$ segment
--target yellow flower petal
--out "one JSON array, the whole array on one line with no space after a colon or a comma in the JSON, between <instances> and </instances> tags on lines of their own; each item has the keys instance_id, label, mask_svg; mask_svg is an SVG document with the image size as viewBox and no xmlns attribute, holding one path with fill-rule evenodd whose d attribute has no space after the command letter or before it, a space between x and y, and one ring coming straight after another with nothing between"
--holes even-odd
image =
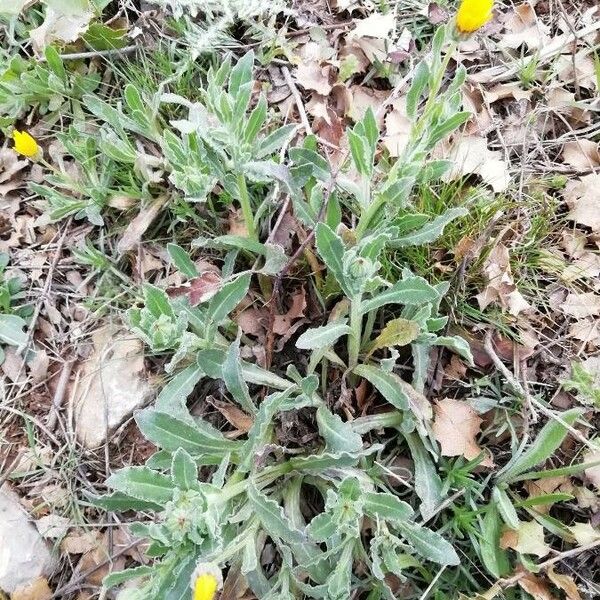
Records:
<instances>
[{"instance_id":1,"label":"yellow flower petal","mask_svg":"<svg viewBox=\"0 0 600 600\"><path fill-rule=\"evenodd\" d=\"M203 573L197 577L195 583L193 600L214 600L219 584L217 578L211 573Z\"/></svg>"},{"instance_id":2,"label":"yellow flower petal","mask_svg":"<svg viewBox=\"0 0 600 600\"><path fill-rule=\"evenodd\" d=\"M27 132L22 132L15 130L12 135L14 142L14 148L17 153L30 158L36 156L39 152L39 147L35 139Z\"/></svg>"},{"instance_id":3,"label":"yellow flower petal","mask_svg":"<svg viewBox=\"0 0 600 600\"><path fill-rule=\"evenodd\" d=\"M492 17L492 11L494 4L494 0L462 0L456 18L456 27L460 33L472 33L479 29L489 22Z\"/></svg>"}]
</instances>

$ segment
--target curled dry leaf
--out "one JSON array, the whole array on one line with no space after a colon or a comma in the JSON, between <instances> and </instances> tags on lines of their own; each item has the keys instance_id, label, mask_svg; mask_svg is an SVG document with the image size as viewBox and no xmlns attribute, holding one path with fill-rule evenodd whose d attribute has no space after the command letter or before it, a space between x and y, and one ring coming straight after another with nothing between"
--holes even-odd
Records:
<instances>
[{"instance_id":1,"label":"curled dry leaf","mask_svg":"<svg viewBox=\"0 0 600 600\"><path fill-rule=\"evenodd\" d=\"M40 577L20 587L11 594L11 600L50 600L52 597L52 591L49 586L48 582L44 577Z\"/></svg>"},{"instance_id":2,"label":"curled dry leaf","mask_svg":"<svg viewBox=\"0 0 600 600\"><path fill-rule=\"evenodd\" d=\"M521 588L533 597L534 600L559 600L552 593L547 583L537 576L532 573L527 573L518 579L518 583ZM517 573L522 573L525 569L522 567L518 567Z\"/></svg>"},{"instance_id":3,"label":"curled dry leaf","mask_svg":"<svg viewBox=\"0 0 600 600\"><path fill-rule=\"evenodd\" d=\"M572 292L568 294L565 300L560 306L564 313L577 319L581 319L587 317L600 315L600 296L599 296L593 292L579 293Z\"/></svg>"},{"instance_id":4,"label":"curled dry leaf","mask_svg":"<svg viewBox=\"0 0 600 600\"><path fill-rule=\"evenodd\" d=\"M600 152L598 144L590 140L583 139L569 142L564 145L563 152L563 158L564 162L574 167L577 171L586 172L593 170L600 165Z\"/></svg>"},{"instance_id":5,"label":"curled dry leaf","mask_svg":"<svg viewBox=\"0 0 600 600\"><path fill-rule=\"evenodd\" d=\"M600 531L592 526L591 523L578 523L568 528L573 535L580 546L585 546L600 540Z\"/></svg>"},{"instance_id":6,"label":"curled dry leaf","mask_svg":"<svg viewBox=\"0 0 600 600\"><path fill-rule=\"evenodd\" d=\"M433 432L436 440L440 443L442 455L447 456L463 456L470 461L480 455L483 451L477 443L476 438L479 433L482 421L473 408L463 401L447 398L437 402L434 406L434 413ZM492 459L488 454L480 464L491 468L494 464Z\"/></svg>"},{"instance_id":7,"label":"curled dry leaf","mask_svg":"<svg viewBox=\"0 0 600 600\"><path fill-rule=\"evenodd\" d=\"M541 558L545 556L550 552L550 548L544 540L544 531L542 526L537 521L533 521L527 522L522 522L518 530L506 530L500 539L500 544L503 549L511 548L522 554L528 554L535 555Z\"/></svg>"},{"instance_id":8,"label":"curled dry leaf","mask_svg":"<svg viewBox=\"0 0 600 600\"><path fill-rule=\"evenodd\" d=\"M581 596L578 589L577 585L572 577L568 575L556 573L556 572L553 566L548 569L547 574L551 582L558 588L564 591L568 600L581 600Z\"/></svg>"},{"instance_id":9,"label":"curled dry leaf","mask_svg":"<svg viewBox=\"0 0 600 600\"><path fill-rule=\"evenodd\" d=\"M39 55L43 54L44 49L55 41L64 42L74 42L86 31L94 14L92 9L79 11L68 8L70 3L65 2L61 3L55 3L56 7L47 6L44 21L39 27L30 31L30 36L34 50ZM61 11L56 9L63 5L67 10ZM71 3L77 5L82 3Z\"/></svg>"},{"instance_id":10,"label":"curled dry leaf","mask_svg":"<svg viewBox=\"0 0 600 600\"><path fill-rule=\"evenodd\" d=\"M507 247L500 243L495 245L485 261L483 268L486 280L486 288L476 296L480 307L482 310L494 302L499 304L513 316L518 316L521 312L529 310L531 307L518 290L513 279L510 266L510 255Z\"/></svg>"},{"instance_id":11,"label":"curled dry leaf","mask_svg":"<svg viewBox=\"0 0 600 600\"><path fill-rule=\"evenodd\" d=\"M392 103L393 110L387 114L385 118L386 132L383 142L385 146L393 157L399 157L404 150L409 140L412 124L406 113L406 101L404 97Z\"/></svg>"},{"instance_id":12,"label":"curled dry leaf","mask_svg":"<svg viewBox=\"0 0 600 600\"><path fill-rule=\"evenodd\" d=\"M578 180L568 182L564 192L564 196L570 209L568 217L577 223L591 228L595 232L600 232L600 198L598 195L598 189L600 189L600 174L593 173L582 177Z\"/></svg>"},{"instance_id":13,"label":"curled dry leaf","mask_svg":"<svg viewBox=\"0 0 600 600\"><path fill-rule=\"evenodd\" d=\"M486 138L475 135L457 137L451 146L449 152L443 152L440 158L446 158L453 162L453 168L443 177L447 181L466 175L479 175L483 181L492 187L495 192L499 193L506 190L510 182L510 176L508 170L508 164L502 158L501 152L488 150Z\"/></svg>"},{"instance_id":14,"label":"curled dry leaf","mask_svg":"<svg viewBox=\"0 0 600 600\"><path fill-rule=\"evenodd\" d=\"M535 50L544 46L549 40L550 28L540 20L535 13L534 4L526 2L515 7L512 16L505 22L505 32L501 37L499 44L499 48L510 48L515 49L523 45L527 46L531 50Z\"/></svg>"},{"instance_id":15,"label":"curled dry leaf","mask_svg":"<svg viewBox=\"0 0 600 600\"><path fill-rule=\"evenodd\" d=\"M167 289L167 293L170 297L187 296L191 306L195 306L212 298L222 287L222 279L220 275L213 271L207 271L190 280L183 285Z\"/></svg>"},{"instance_id":16,"label":"curled dry leaf","mask_svg":"<svg viewBox=\"0 0 600 600\"><path fill-rule=\"evenodd\" d=\"M296 82L305 89L313 90L322 96L328 96L332 89L330 81L332 65L326 65L322 66L317 62L306 62L298 65L295 76Z\"/></svg>"}]
</instances>

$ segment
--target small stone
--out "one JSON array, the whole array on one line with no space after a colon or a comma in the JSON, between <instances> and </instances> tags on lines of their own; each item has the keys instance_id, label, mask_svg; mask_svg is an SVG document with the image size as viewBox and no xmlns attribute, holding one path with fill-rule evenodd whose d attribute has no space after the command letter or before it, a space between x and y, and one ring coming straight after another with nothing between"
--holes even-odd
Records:
<instances>
[{"instance_id":1,"label":"small stone","mask_svg":"<svg viewBox=\"0 0 600 600\"><path fill-rule=\"evenodd\" d=\"M2 543L0 547L0 589L7 593L12 594L18 589L31 583L43 576L50 576L56 565L56 561L49 551L48 547L25 511L21 507L17 496L5 484L0 490L0 539Z\"/></svg>"}]
</instances>

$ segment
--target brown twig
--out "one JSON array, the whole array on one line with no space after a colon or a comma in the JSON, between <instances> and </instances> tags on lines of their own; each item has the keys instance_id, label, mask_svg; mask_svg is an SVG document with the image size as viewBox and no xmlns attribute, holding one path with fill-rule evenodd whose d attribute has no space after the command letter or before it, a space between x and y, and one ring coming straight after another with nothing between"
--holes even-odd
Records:
<instances>
[{"instance_id":1,"label":"brown twig","mask_svg":"<svg viewBox=\"0 0 600 600\"><path fill-rule=\"evenodd\" d=\"M63 403L67 387L74 362L72 359L64 363L53 399L51 408L47 418L46 424L50 430L54 430L58 419L58 415Z\"/></svg>"},{"instance_id":2,"label":"brown twig","mask_svg":"<svg viewBox=\"0 0 600 600\"><path fill-rule=\"evenodd\" d=\"M52 599L63 597L68 593L70 593L76 590L77 586L87 579L91 575L115 559L131 550L133 548L142 543L143 539L137 539L132 542L114 554L113 554L98 564L79 575L76 579L58 588L49 598Z\"/></svg>"},{"instance_id":3,"label":"brown twig","mask_svg":"<svg viewBox=\"0 0 600 600\"><path fill-rule=\"evenodd\" d=\"M566 559L577 555L594 548L600 546L600 539L587 544L558 554L552 558L545 561L537 565L539 571L545 570L550 567ZM503 589L513 586L518 583L521 579L529 574L529 571L523 571L507 579L502 579L498 582L499 586Z\"/></svg>"}]
</instances>

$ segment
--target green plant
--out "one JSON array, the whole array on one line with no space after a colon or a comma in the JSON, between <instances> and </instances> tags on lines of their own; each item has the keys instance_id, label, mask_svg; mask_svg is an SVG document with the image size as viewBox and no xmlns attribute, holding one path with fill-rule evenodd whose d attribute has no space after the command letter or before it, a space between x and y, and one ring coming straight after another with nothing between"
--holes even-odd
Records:
<instances>
[{"instance_id":1,"label":"green plant","mask_svg":"<svg viewBox=\"0 0 600 600\"><path fill-rule=\"evenodd\" d=\"M12 124L31 110L36 110L41 116L50 114L50 121L65 115L82 115L81 99L86 94L94 91L100 83L100 75L95 73L68 69L55 49L50 46L45 49L45 62L36 62L32 60L26 60L17 55L9 59L0 59L0 126L4 128Z\"/></svg>"},{"instance_id":2,"label":"green plant","mask_svg":"<svg viewBox=\"0 0 600 600\"><path fill-rule=\"evenodd\" d=\"M600 408L600 387L596 378L593 373L586 369L584 364L577 362L573 362L571 370L571 374L569 378L563 380L562 385L565 390L576 392L580 401L587 404L590 403Z\"/></svg>"},{"instance_id":3,"label":"green plant","mask_svg":"<svg viewBox=\"0 0 600 600\"><path fill-rule=\"evenodd\" d=\"M28 305L21 305L18 301L25 298L26 294L22 289L22 281L17 277L6 278L5 272L9 259L8 255L4 253L0 253L0 343L18 347L22 347L27 341L27 334L23 331L27 324L26 319L32 315L32 307ZM0 345L0 365L4 360L4 352Z\"/></svg>"},{"instance_id":4,"label":"green plant","mask_svg":"<svg viewBox=\"0 0 600 600\"><path fill-rule=\"evenodd\" d=\"M209 74L205 104L189 106L189 119L172 123L191 141L220 158L219 182L242 206L249 237L224 236L196 241L201 246L231 250L225 263L232 265L238 252L262 255L264 261L258 275L277 274L287 259L276 245L259 243L245 178L264 185L274 176L291 192L297 216L315 231L316 253L327 269L327 279L316 286L326 302L336 296L339 306L326 324L306 329L294 344L305 357L304 366L288 366L285 377L241 359L241 337L230 315L250 290L253 271L199 272L188 254L178 245L169 245L170 257L188 283L168 293L147 284L142 307L129 310L130 324L154 352L172 354L167 370L183 366L162 391L154 407L135 416L142 433L160 448L144 467L130 467L116 473L107 481L114 493L94 501L107 509L139 508L157 512L157 521L136 525L136 532L151 539L150 555L159 557L155 565L112 576L105 583L110 586L133 576L145 581L133 597L174 598L188 589L190 576L197 562L239 566L258 598L306 597L347 598L357 586L374 598L394 598L385 575L404 576L404 570L417 567L429 576L426 561L447 565L459 563L457 554L438 532L419 523L414 510L391 490L378 461L386 454L386 447L362 437L373 430L390 427L408 444L416 466L416 492L421 500L420 515L427 520L434 517L445 493L432 461L437 452L427 430L432 411L423 393L431 347L445 345L472 362L468 345L460 338L441 334L448 320L438 312L447 284L432 285L406 268L394 284L382 278L379 258L385 249L423 244L436 238L450 221L465 213L452 208L433 220L410 211L410 195L415 183L439 176L448 165L440 161L424 172L424 160L437 143L466 119L458 110L458 88L463 72L440 94L448 57L442 59L446 30L437 35L431 64L420 68L410 92L414 130L405 157L389 168L386 161L374 161L379 135L371 110L348 133L352 160L337 175L317 151L314 137L290 151L291 168L266 159L292 132L291 128L278 129L267 137L257 137L267 115L262 98L247 119L253 55L247 54L233 69L228 62ZM190 416L185 400L202 379L222 381L226 392L254 422L245 441L231 441L206 420ZM345 387L366 380L394 410L345 422L326 403L329 386L341 378ZM279 449L275 424L285 413L302 411L316 420L321 440L291 455ZM282 567L269 580L257 559L268 538L274 543ZM410 348L413 364L412 386L397 374L400 352ZM354 231L341 224L341 204L357 212L358 224ZM210 484L199 481L198 468L213 468ZM308 493L323 510L309 510L302 500ZM418 111L422 94L438 97L437 105L427 99L423 111ZM259 405L256 385L270 391ZM375 523L366 539L363 532L367 521ZM167 159L172 164L185 160L183 155ZM350 177L350 168L358 173L358 185ZM164 100L185 104L182 99L167 96ZM367 565L358 576L356 562ZM182 148L180 138L170 149Z\"/></svg>"}]
</instances>

